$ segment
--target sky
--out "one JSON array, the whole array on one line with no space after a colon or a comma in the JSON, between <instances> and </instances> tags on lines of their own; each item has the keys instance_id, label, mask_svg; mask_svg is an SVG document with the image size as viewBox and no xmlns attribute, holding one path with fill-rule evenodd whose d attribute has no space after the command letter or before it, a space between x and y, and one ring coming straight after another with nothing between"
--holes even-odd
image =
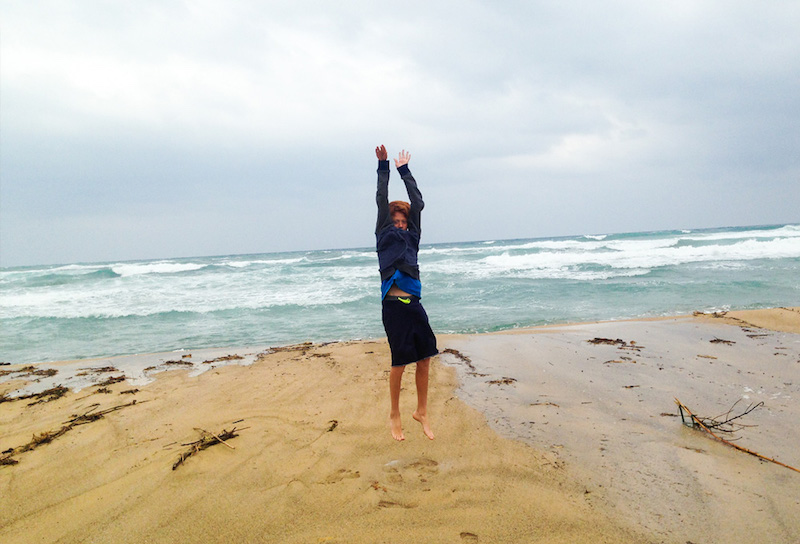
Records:
<instances>
[{"instance_id":1,"label":"sky","mask_svg":"<svg viewBox=\"0 0 800 544\"><path fill-rule=\"evenodd\" d=\"M404 149L411 152L410 167L424 196L423 243L471 241L800 222L800 2L721 0L643 2L639 0L324 2L117 0L4 0L0 6L0 267L361 247L374 246L376 145L385 144L392 158ZM390 199L407 198L393 165Z\"/></svg>"}]
</instances>

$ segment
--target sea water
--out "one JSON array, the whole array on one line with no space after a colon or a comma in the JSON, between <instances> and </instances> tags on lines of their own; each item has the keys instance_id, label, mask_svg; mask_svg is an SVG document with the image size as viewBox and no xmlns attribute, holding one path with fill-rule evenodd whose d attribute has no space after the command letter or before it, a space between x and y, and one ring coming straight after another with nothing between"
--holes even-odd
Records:
<instances>
[{"instance_id":1,"label":"sea water","mask_svg":"<svg viewBox=\"0 0 800 544\"><path fill-rule=\"evenodd\" d=\"M212 347L290 344L305 341L319 342L383 337L377 257L373 248L348 249L9 268L0 269L0 362L26 363ZM685 314L690 312L800 305L800 225L768 226L686 230L424 245L419 250L424 304L436 333L473 333L547 324Z\"/></svg>"}]
</instances>

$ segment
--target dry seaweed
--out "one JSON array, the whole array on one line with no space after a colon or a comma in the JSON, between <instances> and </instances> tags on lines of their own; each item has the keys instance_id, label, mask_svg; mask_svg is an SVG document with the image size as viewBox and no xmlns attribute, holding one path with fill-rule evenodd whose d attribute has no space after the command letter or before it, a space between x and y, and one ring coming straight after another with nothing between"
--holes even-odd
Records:
<instances>
[{"instance_id":1,"label":"dry seaweed","mask_svg":"<svg viewBox=\"0 0 800 544\"><path fill-rule=\"evenodd\" d=\"M225 441L238 436L236 426L232 430L228 431L224 429L218 434L211 433L202 429L194 429L201 433L201 439L181 445L186 446L191 446L188 450L182 453L179 458L172 466L172 470L176 470L181 465L191 456L207 448L220 443L231 449L236 449Z\"/></svg>"},{"instance_id":2,"label":"dry seaweed","mask_svg":"<svg viewBox=\"0 0 800 544\"><path fill-rule=\"evenodd\" d=\"M299 350L301 356L305 356L314 346L312 342L304 342L304 343L286 346L271 347L257 355L257 360L275 353L288 352L298 352Z\"/></svg>"},{"instance_id":3,"label":"dry seaweed","mask_svg":"<svg viewBox=\"0 0 800 544\"><path fill-rule=\"evenodd\" d=\"M47 444L67 433L77 426L93 422L103 418L106 414L137 404L136 399L131 402L126 404L120 405L98 412L93 411L100 405L94 404L88 411L81 415L75 415L57 430L53 431L46 431L39 434L33 434L32 438L28 443L21 446L4 451L5 456L0 459L0 465L13 465L18 463L17 459L12 459L12 456L32 450L42 445Z\"/></svg>"},{"instance_id":4,"label":"dry seaweed","mask_svg":"<svg viewBox=\"0 0 800 544\"><path fill-rule=\"evenodd\" d=\"M112 366L106 366L104 367L86 367L79 370L84 371L76 374L78 376L83 376L95 373L96 374L103 373L118 372L118 369Z\"/></svg>"},{"instance_id":5,"label":"dry seaweed","mask_svg":"<svg viewBox=\"0 0 800 544\"><path fill-rule=\"evenodd\" d=\"M208 360L205 361L201 364L209 364L213 363L234 360L240 360L245 358L239 355L234 354L232 355L228 355Z\"/></svg>"},{"instance_id":6,"label":"dry seaweed","mask_svg":"<svg viewBox=\"0 0 800 544\"><path fill-rule=\"evenodd\" d=\"M93 412L99 405L95 404L90 410L81 415L73 415L71 419L67 423L75 425L83 424L95 421L102 418L107 414L137 404L137 400L133 400L126 404L120 405L98 412Z\"/></svg>"},{"instance_id":7,"label":"dry seaweed","mask_svg":"<svg viewBox=\"0 0 800 544\"><path fill-rule=\"evenodd\" d=\"M474 372L477 370L472 363L470 358L457 350L449 348L442 350L442 353L445 353L453 355L458 359L467 365L470 370Z\"/></svg>"},{"instance_id":8,"label":"dry seaweed","mask_svg":"<svg viewBox=\"0 0 800 544\"><path fill-rule=\"evenodd\" d=\"M716 343L728 345L732 345L736 343L734 341L726 340L714 337L716 338L713 339L709 341L712 343Z\"/></svg>"},{"instance_id":9,"label":"dry seaweed","mask_svg":"<svg viewBox=\"0 0 800 544\"><path fill-rule=\"evenodd\" d=\"M98 386L103 387L107 386L124 381L125 380L125 376L123 375L121 376L111 377L104 381L97 384Z\"/></svg>"},{"instance_id":10,"label":"dry seaweed","mask_svg":"<svg viewBox=\"0 0 800 544\"><path fill-rule=\"evenodd\" d=\"M723 311L708 313L703 312L699 311L694 311L693 314L694 316L720 318L725 317L727 313L727 311Z\"/></svg>"},{"instance_id":11,"label":"dry seaweed","mask_svg":"<svg viewBox=\"0 0 800 544\"><path fill-rule=\"evenodd\" d=\"M596 337L596 338L586 341L589 343L595 345L614 345L623 350L640 351L643 349L643 346L638 345L635 341L626 342L621 339L613 339Z\"/></svg>"},{"instance_id":12,"label":"dry seaweed","mask_svg":"<svg viewBox=\"0 0 800 544\"><path fill-rule=\"evenodd\" d=\"M305 342L303 343L286 346L271 347L259 355L267 355L275 353L284 352L302 351L306 351L313 347L313 342Z\"/></svg>"},{"instance_id":13,"label":"dry seaweed","mask_svg":"<svg viewBox=\"0 0 800 544\"><path fill-rule=\"evenodd\" d=\"M623 346L627 343L621 339L612 339L596 337L596 338L586 341L589 343L595 345L602 345L600 344L609 345L619 345Z\"/></svg>"},{"instance_id":14,"label":"dry seaweed","mask_svg":"<svg viewBox=\"0 0 800 544\"><path fill-rule=\"evenodd\" d=\"M684 425L705 431L715 439L740 451L750 454L763 460L771 462L800 473L800 469L796 468L733 443L716 435L711 429L724 432L735 432L747 426L738 423L731 423L735 420L751 412L763 404L763 402L749 405L747 409L742 413L736 416L731 417L730 414L736 405L736 402L727 413L723 415L716 418L702 418L695 415L675 397L675 401L679 408L681 418ZM721 417L727 418L722 421L717 420Z\"/></svg>"},{"instance_id":15,"label":"dry seaweed","mask_svg":"<svg viewBox=\"0 0 800 544\"><path fill-rule=\"evenodd\" d=\"M31 406L41 403L53 401L65 395L69 390L68 388L60 385L54 387L37 393L19 396L14 398L6 397L7 401L18 400L39 399L35 402L28 404ZM0 398L0 402L4 401Z\"/></svg>"},{"instance_id":16,"label":"dry seaweed","mask_svg":"<svg viewBox=\"0 0 800 544\"><path fill-rule=\"evenodd\" d=\"M167 361L163 364L170 366L194 366L194 365L191 361L177 360L169 360L171 361Z\"/></svg>"},{"instance_id":17,"label":"dry seaweed","mask_svg":"<svg viewBox=\"0 0 800 544\"><path fill-rule=\"evenodd\" d=\"M14 370L4 370L0 371L0 376L3 376L11 374L21 374L17 377L21 378L34 376L41 377L51 377L57 374L59 370L52 368L38 369L34 366L30 365Z\"/></svg>"},{"instance_id":18,"label":"dry seaweed","mask_svg":"<svg viewBox=\"0 0 800 544\"><path fill-rule=\"evenodd\" d=\"M509 385L517 381L515 378L506 377L502 377L502 378L494 380L491 380L487 382L491 385Z\"/></svg>"}]
</instances>

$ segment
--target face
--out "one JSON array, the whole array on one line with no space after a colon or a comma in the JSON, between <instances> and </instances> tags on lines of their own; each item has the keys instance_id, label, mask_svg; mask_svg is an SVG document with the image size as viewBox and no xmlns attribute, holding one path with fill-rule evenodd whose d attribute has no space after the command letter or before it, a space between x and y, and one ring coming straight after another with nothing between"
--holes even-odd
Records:
<instances>
[{"instance_id":1,"label":"face","mask_svg":"<svg viewBox=\"0 0 800 544\"><path fill-rule=\"evenodd\" d=\"M403 230L408 230L407 221L405 215L399 212L395 212L392 216L394 226Z\"/></svg>"}]
</instances>

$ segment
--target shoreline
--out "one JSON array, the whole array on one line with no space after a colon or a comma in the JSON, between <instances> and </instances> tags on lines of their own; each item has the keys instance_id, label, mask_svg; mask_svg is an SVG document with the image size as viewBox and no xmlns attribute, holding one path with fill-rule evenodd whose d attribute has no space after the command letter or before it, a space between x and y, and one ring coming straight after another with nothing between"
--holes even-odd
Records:
<instances>
[{"instance_id":1,"label":"shoreline","mask_svg":"<svg viewBox=\"0 0 800 544\"><path fill-rule=\"evenodd\" d=\"M729 409L728 401L743 394L739 377L750 379L753 400L764 397L770 404L751 415L760 427L745 430L742 444L797 465L800 460L787 459L797 448L793 424L799 415L790 398L800 393L794 374L800 361L800 332L748 333L741 327L785 312L775 308L744 315L733 311L722 317L694 316L562 325L475 335L442 335L439 349L449 349L432 368L430 397L436 441L427 440L410 417L414 400L413 384L407 378L401 399L407 440L400 445L391 440L388 425L388 348L383 340L303 344L252 352L253 362L214 365L198 376L178 365L141 386L125 382L89 385L48 402L0 401L0 451L12 451L18 465L0 466L0 532L3 542L50 541L78 542L90 537L106 542L130 542L133 538L158 541L392 542L386 526L402 526L402 541L483 542L724 542L734 534L739 542L795 542L800 535L800 526L792 514L800 503L797 474L731 449L659 413L674 409L674 395L701 414ZM235 427L238 435L190 457L173 472L172 465L199 435L196 427L217 434ZM71 417L118 408L89 424L75 425L64 434L24 452L16 449L65 426ZM587 344L593 336L623 339L625 346ZM219 349L214 357L194 349L192 359L223 357L235 350ZM742 536L742 523L759 529ZM709 344L716 337L736 344ZM0 382L0 395L14 384Z\"/></svg>"},{"instance_id":2,"label":"shoreline","mask_svg":"<svg viewBox=\"0 0 800 544\"><path fill-rule=\"evenodd\" d=\"M113 366L123 372L127 380L136 385L145 385L152 382L158 373L176 368L169 368L170 363L182 362L221 363L224 358L239 359L238 364L251 365L260 354L306 344L322 346L362 342L381 342L384 338L358 338L356 339L319 342L308 341L296 344L258 344L250 346L211 347L191 349L185 348L168 351L111 355L91 358L25 363L1 363L0 368L0 394L32 393L56 386L66 381L69 388L79 390L94 384L91 380L73 380L74 376L56 379L39 376L33 381L23 379L20 383L27 383L27 388L17 391L7 386L13 379L5 377L18 370L33 367L37 369L49 365L58 369L73 367L83 370ZM569 322L473 333L437 333L437 338L453 338L489 335L500 335L537 334L577 326L586 326L605 323L620 323L653 322L677 319L699 318L739 326L749 326L784 332L800 333L800 307L776 307L752 310L736 310L707 313L700 312L663 316L626 318L611 320ZM192 369L192 376L198 376L213 366L206 368L196 364Z\"/></svg>"}]
</instances>

